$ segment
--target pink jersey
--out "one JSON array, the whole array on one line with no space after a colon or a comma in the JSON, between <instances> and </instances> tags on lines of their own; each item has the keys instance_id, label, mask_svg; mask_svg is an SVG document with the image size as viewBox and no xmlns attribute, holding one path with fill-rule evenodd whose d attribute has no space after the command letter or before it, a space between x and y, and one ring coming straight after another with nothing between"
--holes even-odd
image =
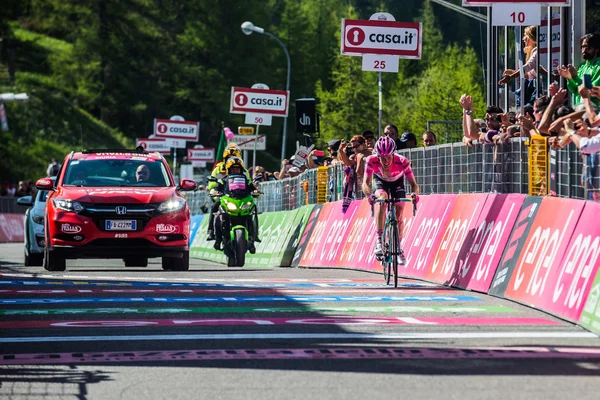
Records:
<instances>
[{"instance_id":1,"label":"pink jersey","mask_svg":"<svg viewBox=\"0 0 600 400\"><path fill-rule=\"evenodd\" d=\"M374 154L366 158L366 165L365 176L372 177L373 173L380 180L388 182L394 182L405 176L409 178L414 176L410 165L410 161L405 157L395 153L392 163L389 167L389 171L384 172L383 166L378 156Z\"/></svg>"}]
</instances>

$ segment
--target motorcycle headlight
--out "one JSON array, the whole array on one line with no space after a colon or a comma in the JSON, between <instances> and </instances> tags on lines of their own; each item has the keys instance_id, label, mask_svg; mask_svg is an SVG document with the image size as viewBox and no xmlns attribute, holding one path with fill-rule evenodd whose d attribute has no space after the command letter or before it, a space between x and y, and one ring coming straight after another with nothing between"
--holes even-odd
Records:
<instances>
[{"instance_id":1,"label":"motorcycle headlight","mask_svg":"<svg viewBox=\"0 0 600 400\"><path fill-rule=\"evenodd\" d=\"M70 200L71 199L65 199L57 198L52 200L56 208L63 210L64 211L80 213L84 208L79 202Z\"/></svg>"},{"instance_id":2,"label":"motorcycle headlight","mask_svg":"<svg viewBox=\"0 0 600 400\"><path fill-rule=\"evenodd\" d=\"M43 224L44 220L44 216L42 215L34 215L32 218L33 221L38 224Z\"/></svg>"},{"instance_id":3,"label":"motorcycle headlight","mask_svg":"<svg viewBox=\"0 0 600 400\"><path fill-rule=\"evenodd\" d=\"M234 203L228 202L227 205L228 210L232 211L236 211L237 210L237 206Z\"/></svg>"},{"instance_id":4,"label":"motorcycle headlight","mask_svg":"<svg viewBox=\"0 0 600 400\"><path fill-rule=\"evenodd\" d=\"M252 206L252 202L247 202L241 206L242 211L243 210L247 210L251 208Z\"/></svg>"},{"instance_id":5,"label":"motorcycle headlight","mask_svg":"<svg viewBox=\"0 0 600 400\"><path fill-rule=\"evenodd\" d=\"M180 210L185 207L185 200L182 198L177 198L169 200L168 200L160 204L159 208L158 206L158 211L162 213L167 213Z\"/></svg>"}]
</instances>

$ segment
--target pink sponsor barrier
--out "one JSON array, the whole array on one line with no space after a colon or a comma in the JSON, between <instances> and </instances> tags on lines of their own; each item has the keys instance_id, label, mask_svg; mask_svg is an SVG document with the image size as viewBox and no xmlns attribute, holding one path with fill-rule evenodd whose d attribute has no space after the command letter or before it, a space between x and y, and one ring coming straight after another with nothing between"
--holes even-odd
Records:
<instances>
[{"instance_id":1,"label":"pink sponsor barrier","mask_svg":"<svg viewBox=\"0 0 600 400\"><path fill-rule=\"evenodd\" d=\"M426 279L446 284L450 284L458 279L458 275L462 273L462 268L471 244L480 214L486 202L488 194L460 194L457 198L451 211L448 222L442 230L441 242L436 251L426 275Z\"/></svg>"},{"instance_id":2,"label":"pink sponsor barrier","mask_svg":"<svg viewBox=\"0 0 600 400\"><path fill-rule=\"evenodd\" d=\"M578 223L572 235L565 252L556 257L551 268L552 272L548 277L546 287L547 291L544 295L540 307L555 314L572 321L578 322L593 282L600 265L600 226L597 219L600 215L600 203L585 202L584 208Z\"/></svg>"},{"instance_id":3,"label":"pink sponsor barrier","mask_svg":"<svg viewBox=\"0 0 600 400\"><path fill-rule=\"evenodd\" d=\"M354 220L361 201L353 201L349 206L345 213L342 212L342 201L338 201L324 204L306 249L300 262L300 266L323 267L337 266L341 257L343 246L350 231L349 227Z\"/></svg>"},{"instance_id":4,"label":"pink sponsor barrier","mask_svg":"<svg viewBox=\"0 0 600 400\"><path fill-rule=\"evenodd\" d=\"M456 272L448 283L453 286L487 293L501 259L503 250L507 243L520 210L526 196L521 194L488 194L484 205L475 226L471 226L465 240L467 242L461 249L468 248L466 255L458 253L456 259ZM478 203L468 200L471 195L467 195L468 207Z\"/></svg>"},{"instance_id":5,"label":"pink sponsor barrier","mask_svg":"<svg viewBox=\"0 0 600 400\"><path fill-rule=\"evenodd\" d=\"M22 242L24 239L24 214L0 214L0 243L13 242Z\"/></svg>"},{"instance_id":6,"label":"pink sponsor barrier","mask_svg":"<svg viewBox=\"0 0 600 400\"><path fill-rule=\"evenodd\" d=\"M421 205L418 213L408 230L405 230L405 239L402 245L406 256L406 265L399 268L399 275L418 278L425 278L449 220L452 210L457 199L458 195L454 194L439 194L427 196L427 200Z\"/></svg>"},{"instance_id":7,"label":"pink sponsor barrier","mask_svg":"<svg viewBox=\"0 0 600 400\"><path fill-rule=\"evenodd\" d=\"M564 277L561 261L566 253L568 246L586 202L578 200L545 197L542 202L528 235L521 249L515 266L503 296L535 307L554 312L561 316L565 316L566 308L558 303L551 302L555 291L551 282L558 282L559 276ZM581 233L590 234L594 231L586 223L582 223ZM592 224L597 222L597 215L588 214ZM552 303L552 309L549 308ZM560 293L559 297L564 294Z\"/></svg>"}]
</instances>

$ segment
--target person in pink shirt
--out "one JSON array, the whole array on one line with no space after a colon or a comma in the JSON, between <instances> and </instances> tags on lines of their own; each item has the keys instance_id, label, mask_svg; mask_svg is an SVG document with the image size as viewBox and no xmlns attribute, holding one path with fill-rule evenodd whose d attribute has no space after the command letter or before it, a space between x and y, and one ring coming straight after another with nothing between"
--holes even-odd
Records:
<instances>
[{"instance_id":1,"label":"person in pink shirt","mask_svg":"<svg viewBox=\"0 0 600 400\"><path fill-rule=\"evenodd\" d=\"M404 178L406 178L411 187L414 200L418 204L418 196L420 191L410 165L410 161L404 156L395 153L396 147L394 140L388 136L381 136L375 144L376 155L372 155L367 157L364 177L362 185L362 189L365 195L369 197L372 202L375 199L388 199L390 195L395 199L406 198L406 193L404 183ZM383 256L382 243L382 238L385 221L385 214L384 207L378 205L375 209L375 216L377 235L377 242L375 248L375 255L379 257ZM402 218L398 218L398 229L400 240L402 240L404 224ZM404 203L396 203L396 212L399 217L403 214ZM402 249L400 252L400 263L405 264L405 257ZM376 190L374 196L372 194L372 181L374 177Z\"/></svg>"}]
</instances>

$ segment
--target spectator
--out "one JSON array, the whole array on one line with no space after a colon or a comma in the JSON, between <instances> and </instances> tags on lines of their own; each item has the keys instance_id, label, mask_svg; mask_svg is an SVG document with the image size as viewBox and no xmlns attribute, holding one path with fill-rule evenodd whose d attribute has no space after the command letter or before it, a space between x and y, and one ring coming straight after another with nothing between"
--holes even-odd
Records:
<instances>
[{"instance_id":1,"label":"spectator","mask_svg":"<svg viewBox=\"0 0 600 400\"><path fill-rule=\"evenodd\" d=\"M526 63L523 66L523 70L525 74L525 104L530 104L535 98L535 80L537 76L537 72L535 69L538 57L537 42L537 26L529 26L525 29L523 38ZM514 79L520 77L520 70L507 69L503 73L503 78L498 83L500 86L504 85ZM517 99L517 106L520 106L520 89L515 92Z\"/></svg>"},{"instance_id":2,"label":"spectator","mask_svg":"<svg viewBox=\"0 0 600 400\"><path fill-rule=\"evenodd\" d=\"M57 176L61 166L62 165L57 162L56 158L52 157L51 162L48 166L46 173L47 176Z\"/></svg>"},{"instance_id":3,"label":"spectator","mask_svg":"<svg viewBox=\"0 0 600 400\"><path fill-rule=\"evenodd\" d=\"M591 75L592 86L600 86L600 34L587 34L581 38L581 50L582 58L586 61L577 69L572 65L558 67L558 74L567 80L567 86L569 90L573 95L573 105L577 105L581 103L581 97L578 91L578 87L582 84L584 75ZM596 105L600 106L600 98L595 98L592 100Z\"/></svg>"},{"instance_id":4,"label":"spectator","mask_svg":"<svg viewBox=\"0 0 600 400\"><path fill-rule=\"evenodd\" d=\"M435 146L437 143L437 138L434 132L430 131L426 131L423 135L422 139L423 143L423 146L426 147Z\"/></svg>"},{"instance_id":5,"label":"spectator","mask_svg":"<svg viewBox=\"0 0 600 400\"><path fill-rule=\"evenodd\" d=\"M403 148L408 148L408 149L417 147L417 139L415 135L411 132L404 132L400 140L400 141L403 145Z\"/></svg>"},{"instance_id":6,"label":"spectator","mask_svg":"<svg viewBox=\"0 0 600 400\"><path fill-rule=\"evenodd\" d=\"M401 142L399 138L398 128L394 125L392 124L388 124L384 129L384 135L389 136L395 141L396 147L397 150L405 148L404 147L404 143Z\"/></svg>"},{"instance_id":7,"label":"spectator","mask_svg":"<svg viewBox=\"0 0 600 400\"><path fill-rule=\"evenodd\" d=\"M16 190L14 195L18 197L22 197L28 195L27 190L27 185L25 181L19 181L17 190Z\"/></svg>"},{"instance_id":8,"label":"spectator","mask_svg":"<svg viewBox=\"0 0 600 400\"><path fill-rule=\"evenodd\" d=\"M366 146L367 148L372 150L374 149L375 141L375 135L372 131L368 130L366 130L362 132L362 136L365 138L366 142Z\"/></svg>"},{"instance_id":9,"label":"spectator","mask_svg":"<svg viewBox=\"0 0 600 400\"><path fill-rule=\"evenodd\" d=\"M598 134L598 128L589 128L583 124L579 130L575 130L575 123L570 119L564 120L564 134L563 139L561 142L562 147L566 146L568 143L573 142L580 150L582 154L591 155L600 152L600 137Z\"/></svg>"},{"instance_id":10,"label":"spectator","mask_svg":"<svg viewBox=\"0 0 600 400\"><path fill-rule=\"evenodd\" d=\"M341 142L341 139L335 138L333 138L327 142L328 146L327 151L328 149L329 156L332 158L336 158L338 153Z\"/></svg>"}]
</instances>

